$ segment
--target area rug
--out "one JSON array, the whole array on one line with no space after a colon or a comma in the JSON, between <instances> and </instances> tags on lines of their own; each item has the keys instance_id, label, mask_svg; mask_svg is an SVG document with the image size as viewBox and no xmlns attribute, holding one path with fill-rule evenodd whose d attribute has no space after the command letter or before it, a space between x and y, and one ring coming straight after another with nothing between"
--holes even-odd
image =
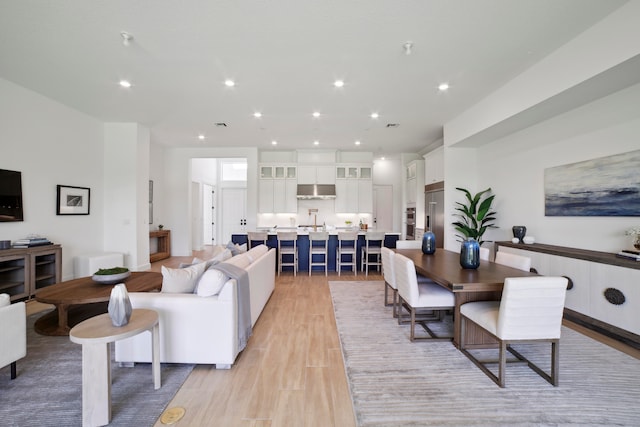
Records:
<instances>
[{"instance_id":1,"label":"area rug","mask_svg":"<svg viewBox=\"0 0 640 427\"><path fill-rule=\"evenodd\" d=\"M502 390L449 342L409 342L409 325L398 325L389 307L383 307L384 282L329 282L348 380L358 426L577 426L640 426L640 361L563 326L560 348L560 384L555 388L523 364L507 366L506 387ZM515 346L524 354L545 367L549 366L549 346L535 344Z\"/></svg>"},{"instance_id":2,"label":"area rug","mask_svg":"<svg viewBox=\"0 0 640 427\"><path fill-rule=\"evenodd\" d=\"M82 346L71 342L68 337L42 336L34 332L33 325L35 321L42 313L29 316L27 320L27 357L18 361L17 379L10 380L10 367L0 368L0 426L82 426ZM194 365L161 364L162 387L154 391L151 364L137 364L132 368L120 367L114 362L112 348L112 421L110 426L153 426L156 421L192 370Z\"/></svg>"}]
</instances>

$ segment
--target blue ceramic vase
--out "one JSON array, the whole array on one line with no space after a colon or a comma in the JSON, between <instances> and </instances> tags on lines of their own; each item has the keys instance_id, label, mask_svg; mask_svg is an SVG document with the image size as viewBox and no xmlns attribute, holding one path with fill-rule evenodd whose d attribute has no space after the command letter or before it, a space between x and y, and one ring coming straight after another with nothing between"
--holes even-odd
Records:
<instances>
[{"instance_id":1,"label":"blue ceramic vase","mask_svg":"<svg viewBox=\"0 0 640 427\"><path fill-rule=\"evenodd\" d=\"M422 243L422 252L425 254L433 254L436 250L436 242L435 235L434 233L430 231L426 231L423 236Z\"/></svg>"},{"instance_id":2,"label":"blue ceramic vase","mask_svg":"<svg viewBox=\"0 0 640 427\"><path fill-rule=\"evenodd\" d=\"M463 269L477 269L480 264L480 256L479 252L480 246L476 240L472 238L468 238L467 240L462 243L460 255L460 263Z\"/></svg>"}]
</instances>

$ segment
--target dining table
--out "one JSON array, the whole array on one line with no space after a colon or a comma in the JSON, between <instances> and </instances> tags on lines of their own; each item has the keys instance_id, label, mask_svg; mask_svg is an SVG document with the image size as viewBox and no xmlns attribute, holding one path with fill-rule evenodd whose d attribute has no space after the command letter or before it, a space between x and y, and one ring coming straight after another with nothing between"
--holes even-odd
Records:
<instances>
[{"instance_id":1,"label":"dining table","mask_svg":"<svg viewBox=\"0 0 640 427\"><path fill-rule=\"evenodd\" d=\"M416 272L432 280L439 285L453 292L455 304L453 318L453 344L458 348L462 330L461 325L460 306L466 302L477 301L500 301L505 279L511 277L525 277L534 276L538 274L502 265L491 261L481 260L478 269L465 269L460 265L460 253L439 248L432 254L424 254L421 249L393 249L396 253L401 254L412 260L415 266ZM465 327L465 348L481 348L494 347L498 344L493 338L468 321Z\"/></svg>"}]
</instances>

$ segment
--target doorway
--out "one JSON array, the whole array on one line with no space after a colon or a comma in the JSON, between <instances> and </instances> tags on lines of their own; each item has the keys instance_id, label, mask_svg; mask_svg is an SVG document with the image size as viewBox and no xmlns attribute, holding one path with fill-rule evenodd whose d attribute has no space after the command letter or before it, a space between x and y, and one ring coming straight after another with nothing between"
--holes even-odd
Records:
<instances>
[{"instance_id":1,"label":"doorway","mask_svg":"<svg viewBox=\"0 0 640 427\"><path fill-rule=\"evenodd\" d=\"M375 185L373 188L373 222L375 230L386 231L393 231L393 187L390 185Z\"/></svg>"}]
</instances>

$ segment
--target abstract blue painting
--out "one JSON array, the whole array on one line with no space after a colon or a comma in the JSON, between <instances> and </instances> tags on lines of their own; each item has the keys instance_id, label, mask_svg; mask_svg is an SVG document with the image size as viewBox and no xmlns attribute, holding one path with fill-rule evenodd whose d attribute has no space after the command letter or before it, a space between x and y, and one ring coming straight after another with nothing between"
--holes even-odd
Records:
<instances>
[{"instance_id":1,"label":"abstract blue painting","mask_svg":"<svg viewBox=\"0 0 640 427\"><path fill-rule=\"evenodd\" d=\"M544 178L545 200L545 216L640 216L640 150L630 152L556 167L545 169Z\"/></svg>"}]
</instances>

